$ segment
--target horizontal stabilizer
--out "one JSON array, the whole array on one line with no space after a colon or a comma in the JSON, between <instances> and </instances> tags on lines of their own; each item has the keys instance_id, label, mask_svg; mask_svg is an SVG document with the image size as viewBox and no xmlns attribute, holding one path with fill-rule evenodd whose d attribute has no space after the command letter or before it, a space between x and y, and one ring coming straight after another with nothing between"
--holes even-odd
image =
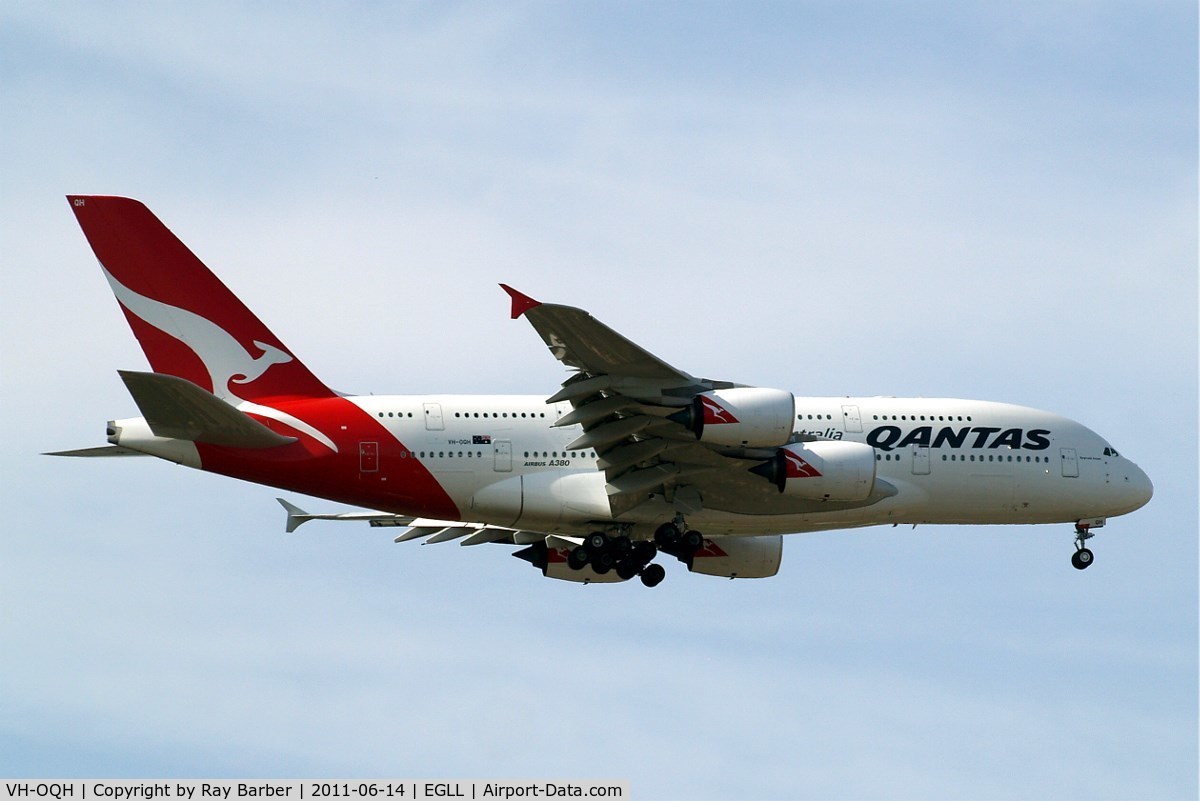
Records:
<instances>
[{"instance_id":1,"label":"horizontal stabilizer","mask_svg":"<svg viewBox=\"0 0 1200 801\"><path fill-rule=\"evenodd\" d=\"M280 435L187 379L157 373L118 371L153 433L157 436L228 447L260 449L282 446L295 442L298 438Z\"/></svg>"},{"instance_id":2,"label":"horizontal stabilizer","mask_svg":"<svg viewBox=\"0 0 1200 801\"><path fill-rule=\"evenodd\" d=\"M115 445L102 446L65 451L44 453L43 455L78 457L109 457L142 456L148 455L126 447Z\"/></svg>"}]
</instances>

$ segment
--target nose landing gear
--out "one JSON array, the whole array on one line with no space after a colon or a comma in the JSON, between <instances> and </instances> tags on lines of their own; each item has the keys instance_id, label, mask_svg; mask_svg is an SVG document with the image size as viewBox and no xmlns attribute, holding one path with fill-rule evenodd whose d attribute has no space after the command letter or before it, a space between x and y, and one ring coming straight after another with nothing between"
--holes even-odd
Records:
<instances>
[{"instance_id":1,"label":"nose landing gear","mask_svg":"<svg viewBox=\"0 0 1200 801\"><path fill-rule=\"evenodd\" d=\"M1084 570L1092 564L1094 557L1093 552L1085 546L1086 541L1096 535L1090 531L1091 523L1081 521L1076 523L1075 529L1076 535L1075 543L1076 551L1071 558L1072 566L1079 570Z\"/></svg>"}]
</instances>

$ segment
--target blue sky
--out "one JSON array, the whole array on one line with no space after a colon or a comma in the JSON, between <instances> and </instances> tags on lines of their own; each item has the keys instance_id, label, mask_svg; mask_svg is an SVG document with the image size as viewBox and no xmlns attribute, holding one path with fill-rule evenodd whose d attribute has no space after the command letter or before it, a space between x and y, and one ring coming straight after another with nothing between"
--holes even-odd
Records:
<instances>
[{"instance_id":1,"label":"blue sky","mask_svg":"<svg viewBox=\"0 0 1200 801\"><path fill-rule=\"evenodd\" d=\"M4 530L0 542L0 774L7 776L626 777L638 798L1195 798L1197 783L1197 11L1192 3L324 4L11 4L0 11L1 247L8 290L0 296ZM36 453L102 443L104 422L135 411L114 371L145 366L62 195L120 193L144 200L327 382L349 392L553 392L563 375L527 324L510 322L501 280L541 299L582 306L671 363L695 373L811 394L954 396L1017 402L1065 414L1099 431L1154 478L1154 502L1100 532L1092 569L1072 570L1070 526L873 529L791 537L775 580L730 582L672 571L656 591L547 582L500 547L398 545L369 528L313 523L288 536L273 491L146 460L116 463L54 460Z\"/></svg>"}]
</instances>

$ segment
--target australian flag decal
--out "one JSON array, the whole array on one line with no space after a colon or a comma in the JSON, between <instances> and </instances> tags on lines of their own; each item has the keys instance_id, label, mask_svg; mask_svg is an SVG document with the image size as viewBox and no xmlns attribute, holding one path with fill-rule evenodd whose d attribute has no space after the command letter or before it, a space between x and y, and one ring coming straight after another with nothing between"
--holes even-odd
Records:
<instances>
[{"instance_id":1,"label":"australian flag decal","mask_svg":"<svg viewBox=\"0 0 1200 801\"><path fill-rule=\"evenodd\" d=\"M492 443L492 439L490 435L473 435L472 440L472 444L477 445L488 445Z\"/></svg>"}]
</instances>

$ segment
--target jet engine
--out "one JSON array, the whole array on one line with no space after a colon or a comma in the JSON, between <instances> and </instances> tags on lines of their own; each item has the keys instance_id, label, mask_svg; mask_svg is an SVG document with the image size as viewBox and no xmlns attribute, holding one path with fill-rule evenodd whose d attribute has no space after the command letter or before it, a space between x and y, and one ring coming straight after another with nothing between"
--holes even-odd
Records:
<instances>
[{"instance_id":1,"label":"jet engine","mask_svg":"<svg viewBox=\"0 0 1200 801\"><path fill-rule=\"evenodd\" d=\"M680 423L695 434L698 440L711 444L732 447L768 448L783 445L792 435L795 405L793 393L770 388L741 387L710 391L697 395L689 406L670 416L671 420Z\"/></svg>"},{"instance_id":2,"label":"jet engine","mask_svg":"<svg viewBox=\"0 0 1200 801\"><path fill-rule=\"evenodd\" d=\"M822 440L785 445L778 450L773 458L751 469L753 473L762 476L777 486L781 493L794 497L826 501L861 501L869 497L874 489L876 470L876 458L874 449L866 444L855 442Z\"/></svg>"},{"instance_id":3,"label":"jet engine","mask_svg":"<svg viewBox=\"0 0 1200 801\"><path fill-rule=\"evenodd\" d=\"M572 569L568 563L569 547L563 547L571 544L553 536L550 545L546 542L537 542L511 555L529 562L542 571L543 575L550 578L582 583L614 583L625 581L616 571L609 571L602 574L595 571L588 565L579 570Z\"/></svg>"},{"instance_id":4,"label":"jet engine","mask_svg":"<svg viewBox=\"0 0 1200 801\"><path fill-rule=\"evenodd\" d=\"M731 578L766 578L777 574L782 558L782 535L764 535L743 537L721 536L704 539L699 549L686 555L676 554L680 561L684 562L690 572L707 575ZM531 563L547 577L581 583L615 583L625 581L618 569L597 572L590 564L576 570L569 565L570 541L556 536L551 536L514 553L515 557ZM657 579L647 584L645 575L642 582L653 587L662 580L663 570L660 565L650 564L646 571L658 570Z\"/></svg>"},{"instance_id":5,"label":"jet engine","mask_svg":"<svg viewBox=\"0 0 1200 801\"><path fill-rule=\"evenodd\" d=\"M780 567L782 556L782 535L777 535L739 537L730 536L706 538L702 546L685 561L690 572L732 578L764 578L776 575Z\"/></svg>"}]
</instances>

